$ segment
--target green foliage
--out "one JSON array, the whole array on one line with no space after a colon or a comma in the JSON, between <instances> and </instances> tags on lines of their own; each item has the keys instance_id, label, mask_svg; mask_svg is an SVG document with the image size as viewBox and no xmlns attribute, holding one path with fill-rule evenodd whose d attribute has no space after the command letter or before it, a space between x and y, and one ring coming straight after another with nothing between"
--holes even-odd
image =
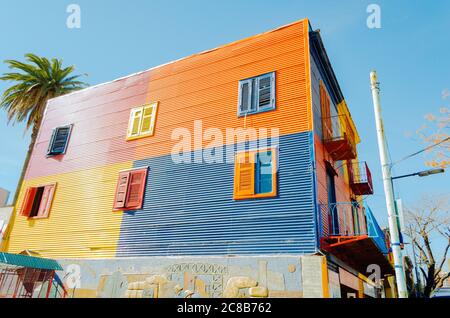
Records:
<instances>
[{"instance_id":1,"label":"green foliage","mask_svg":"<svg viewBox=\"0 0 450 318\"><path fill-rule=\"evenodd\" d=\"M0 80L14 82L12 86L5 90L0 101L0 107L7 111L8 121L19 122L26 121L26 128L28 129L32 126L39 125L41 119L47 102L51 98L69 93L87 86L88 85L78 80L81 75L71 75L74 70L74 66L62 67L62 60L54 59L49 60L43 57L39 57L33 54L25 54L26 63L15 60L6 60L5 62L13 72L3 74L0 78Z\"/></svg>"}]
</instances>

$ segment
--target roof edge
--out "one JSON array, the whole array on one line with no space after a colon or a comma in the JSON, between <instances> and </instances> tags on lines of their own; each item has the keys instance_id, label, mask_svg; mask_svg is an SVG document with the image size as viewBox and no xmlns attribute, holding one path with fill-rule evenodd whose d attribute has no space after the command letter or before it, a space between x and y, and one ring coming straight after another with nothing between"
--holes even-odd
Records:
<instances>
[{"instance_id":1,"label":"roof edge","mask_svg":"<svg viewBox=\"0 0 450 318\"><path fill-rule=\"evenodd\" d=\"M110 81L104 82L79 90L63 95L59 96L49 99L47 103L61 98L81 93L113 83L124 80L131 77L140 75L147 72L178 62L201 55L202 55L233 45L237 44L244 41L262 36L266 34L272 33L291 26L302 23L310 23L308 18L301 19L261 33L238 40L225 44L219 46L211 49L209 49L196 53L177 59L155 66L145 70L136 72Z\"/></svg>"}]
</instances>

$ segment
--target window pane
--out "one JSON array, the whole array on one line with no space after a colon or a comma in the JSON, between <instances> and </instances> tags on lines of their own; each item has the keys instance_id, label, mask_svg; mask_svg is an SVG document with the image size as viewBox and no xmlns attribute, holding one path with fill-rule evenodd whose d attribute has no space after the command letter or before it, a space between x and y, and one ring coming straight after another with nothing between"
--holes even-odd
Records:
<instances>
[{"instance_id":1,"label":"window pane","mask_svg":"<svg viewBox=\"0 0 450 318\"><path fill-rule=\"evenodd\" d=\"M272 192L272 176L273 178L272 171L272 151L258 153L257 160L257 166L256 164L258 182L257 189L258 193L268 193Z\"/></svg>"},{"instance_id":2,"label":"window pane","mask_svg":"<svg viewBox=\"0 0 450 318\"><path fill-rule=\"evenodd\" d=\"M250 107L249 102L250 101L249 99L250 89L249 82L246 82L241 84L241 107L240 111L244 113L244 112L248 111Z\"/></svg>"},{"instance_id":3,"label":"window pane","mask_svg":"<svg viewBox=\"0 0 450 318\"><path fill-rule=\"evenodd\" d=\"M257 107L256 102L256 95L258 90L257 89L257 83L256 79L252 79L251 82L251 88L250 104L250 111L252 112L256 111Z\"/></svg>"},{"instance_id":4,"label":"window pane","mask_svg":"<svg viewBox=\"0 0 450 318\"><path fill-rule=\"evenodd\" d=\"M146 117L143 118L141 133L146 133L150 131L151 124L152 120L152 117L150 116Z\"/></svg>"},{"instance_id":5,"label":"window pane","mask_svg":"<svg viewBox=\"0 0 450 318\"><path fill-rule=\"evenodd\" d=\"M144 110L144 114L142 115L147 116L151 116L153 112L153 107L151 106L149 107L145 107Z\"/></svg>"},{"instance_id":6,"label":"window pane","mask_svg":"<svg viewBox=\"0 0 450 318\"><path fill-rule=\"evenodd\" d=\"M134 114L133 123L132 121L132 126L131 135L137 135L139 132L139 128L141 116L142 111L136 111Z\"/></svg>"},{"instance_id":7,"label":"window pane","mask_svg":"<svg viewBox=\"0 0 450 318\"><path fill-rule=\"evenodd\" d=\"M153 123L155 119L155 107L151 106L149 107L145 107L144 109L142 123L141 132L139 133L143 134L147 134L152 133L153 129L152 130Z\"/></svg>"}]
</instances>

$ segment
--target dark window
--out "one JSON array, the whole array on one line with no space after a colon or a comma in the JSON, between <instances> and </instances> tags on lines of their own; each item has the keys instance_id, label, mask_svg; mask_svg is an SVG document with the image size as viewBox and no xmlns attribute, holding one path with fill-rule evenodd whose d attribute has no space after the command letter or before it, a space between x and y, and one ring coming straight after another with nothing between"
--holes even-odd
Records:
<instances>
[{"instance_id":1,"label":"dark window","mask_svg":"<svg viewBox=\"0 0 450 318\"><path fill-rule=\"evenodd\" d=\"M330 215L329 215L332 232L332 234L337 235L340 233L339 226L339 214L338 205L336 205L336 201L335 176L335 171L328 167L326 169L327 183L328 203Z\"/></svg>"},{"instance_id":2,"label":"dark window","mask_svg":"<svg viewBox=\"0 0 450 318\"><path fill-rule=\"evenodd\" d=\"M47 155L51 156L63 154L66 152L67 146L71 131L72 127L72 125L67 125L69 126L58 127L54 129L52 134L47 152Z\"/></svg>"},{"instance_id":3,"label":"dark window","mask_svg":"<svg viewBox=\"0 0 450 318\"><path fill-rule=\"evenodd\" d=\"M25 216L31 218L43 218L48 217L50 211L53 198L55 192L56 184L50 184L45 186L31 187L27 188L24 200L23 199L20 215Z\"/></svg>"},{"instance_id":4,"label":"dark window","mask_svg":"<svg viewBox=\"0 0 450 318\"><path fill-rule=\"evenodd\" d=\"M33 200L32 207L30 212L29 217L34 217L38 216L39 209L41 204L43 192L44 192L44 187L39 187L36 189L36 193Z\"/></svg>"}]
</instances>

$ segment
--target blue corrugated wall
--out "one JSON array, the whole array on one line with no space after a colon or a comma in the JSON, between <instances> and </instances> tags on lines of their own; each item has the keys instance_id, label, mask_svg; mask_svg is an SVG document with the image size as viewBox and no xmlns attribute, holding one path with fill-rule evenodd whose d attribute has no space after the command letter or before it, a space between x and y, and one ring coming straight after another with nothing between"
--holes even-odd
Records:
<instances>
[{"instance_id":1,"label":"blue corrugated wall","mask_svg":"<svg viewBox=\"0 0 450 318\"><path fill-rule=\"evenodd\" d=\"M274 198L234 201L233 196L234 164L208 164L204 163L174 164L170 155L138 161L134 162L135 167L149 166L149 171L143 209L123 214L117 257L140 256L188 255L236 255L289 253L293 254L314 253L317 247L314 208L311 131L297 134L281 136L279 140L279 154L278 197ZM267 144L272 144L269 138Z\"/></svg>"}]
</instances>

